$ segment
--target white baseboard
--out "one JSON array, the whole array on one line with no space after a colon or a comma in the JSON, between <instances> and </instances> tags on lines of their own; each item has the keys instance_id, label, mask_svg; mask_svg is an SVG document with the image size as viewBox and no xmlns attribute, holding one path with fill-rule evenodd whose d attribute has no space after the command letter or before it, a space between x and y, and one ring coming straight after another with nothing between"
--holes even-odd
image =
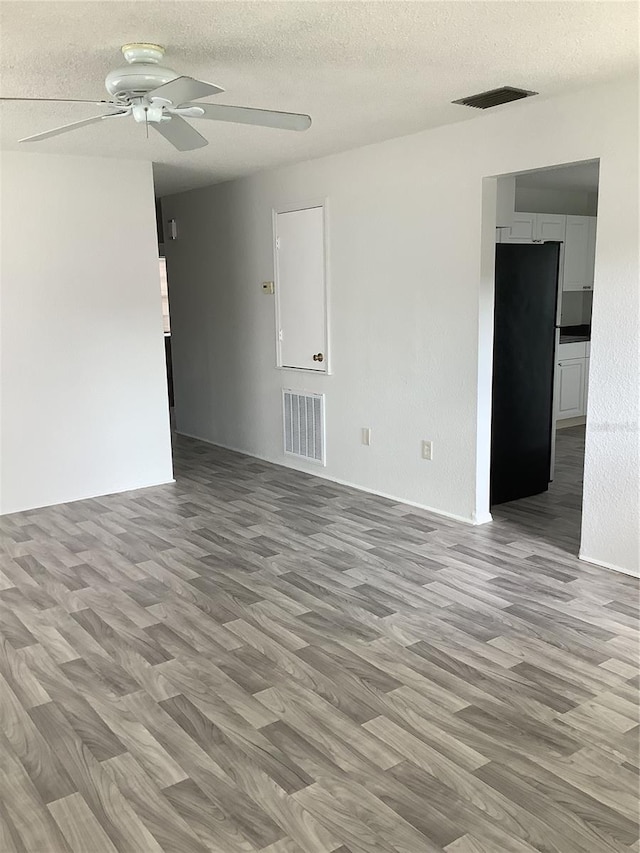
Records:
<instances>
[{"instance_id":1,"label":"white baseboard","mask_svg":"<svg viewBox=\"0 0 640 853\"><path fill-rule=\"evenodd\" d=\"M492 514L489 512L484 513L474 514L473 524L477 526L477 525L481 525L492 522L493 520Z\"/></svg>"},{"instance_id":2,"label":"white baseboard","mask_svg":"<svg viewBox=\"0 0 640 853\"><path fill-rule=\"evenodd\" d=\"M370 494L385 498L394 502L417 508L435 515L469 525L475 526L487 523L493 520L490 513L483 514L477 517L467 517L454 514L384 492L365 487L324 473L324 469L310 470L298 466L280 458L273 458L253 453L249 453L236 447L212 441L203 437L177 430L177 434L198 440L214 446L276 465L294 470Z\"/></svg>"},{"instance_id":3,"label":"white baseboard","mask_svg":"<svg viewBox=\"0 0 640 853\"><path fill-rule=\"evenodd\" d=\"M579 559L583 561L600 567L618 572L636 578L640 578L640 571L636 571L603 561L584 555L581 550L579 553Z\"/></svg>"},{"instance_id":4,"label":"white baseboard","mask_svg":"<svg viewBox=\"0 0 640 853\"><path fill-rule=\"evenodd\" d=\"M117 495L149 488L155 488L159 486L170 484L177 482L173 479L161 480L157 482L138 485L128 485L121 488L117 488L106 492L102 491L95 493L89 493L59 501L53 503L35 504L5 509L3 506L0 510L0 516L8 515L59 506L65 504L70 504L83 501L111 497Z\"/></svg>"}]
</instances>

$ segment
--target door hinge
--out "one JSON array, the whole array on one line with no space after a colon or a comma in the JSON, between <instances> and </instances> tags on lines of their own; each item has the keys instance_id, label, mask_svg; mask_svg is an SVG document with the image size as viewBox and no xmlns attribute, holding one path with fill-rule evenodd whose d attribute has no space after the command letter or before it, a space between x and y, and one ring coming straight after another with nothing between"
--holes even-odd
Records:
<instances>
[{"instance_id":1,"label":"door hinge","mask_svg":"<svg viewBox=\"0 0 640 853\"><path fill-rule=\"evenodd\" d=\"M279 342L283 340L283 331L284 330L280 329L278 335Z\"/></svg>"},{"instance_id":2,"label":"door hinge","mask_svg":"<svg viewBox=\"0 0 640 853\"><path fill-rule=\"evenodd\" d=\"M280 237L276 237L276 249L280 249L281 243L280 241Z\"/></svg>"}]
</instances>

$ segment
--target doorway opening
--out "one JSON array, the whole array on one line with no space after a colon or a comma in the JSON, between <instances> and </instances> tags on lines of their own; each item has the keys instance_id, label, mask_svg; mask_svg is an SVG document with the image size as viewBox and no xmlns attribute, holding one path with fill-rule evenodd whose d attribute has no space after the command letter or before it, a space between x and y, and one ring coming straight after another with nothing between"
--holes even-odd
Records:
<instances>
[{"instance_id":1,"label":"doorway opening","mask_svg":"<svg viewBox=\"0 0 640 853\"><path fill-rule=\"evenodd\" d=\"M599 161L586 162L498 177L493 315L491 419L489 493L492 518L507 522L571 554L578 555L580 543L585 440L586 428L599 170Z\"/></svg>"},{"instance_id":2,"label":"doorway opening","mask_svg":"<svg viewBox=\"0 0 640 853\"><path fill-rule=\"evenodd\" d=\"M162 244L159 247L159 262L160 284L164 340L166 370L167 376L167 384L171 429L173 433L175 420L174 415L175 404L174 399L173 372L171 342L171 327L169 301L167 271L167 267Z\"/></svg>"},{"instance_id":3,"label":"doorway opening","mask_svg":"<svg viewBox=\"0 0 640 853\"><path fill-rule=\"evenodd\" d=\"M175 411L174 392L170 311L168 281L164 239L164 225L161 200L156 197L155 204L159 273L161 305L164 339L165 363L166 368L168 400L170 420L170 426L172 437L175 427Z\"/></svg>"}]
</instances>

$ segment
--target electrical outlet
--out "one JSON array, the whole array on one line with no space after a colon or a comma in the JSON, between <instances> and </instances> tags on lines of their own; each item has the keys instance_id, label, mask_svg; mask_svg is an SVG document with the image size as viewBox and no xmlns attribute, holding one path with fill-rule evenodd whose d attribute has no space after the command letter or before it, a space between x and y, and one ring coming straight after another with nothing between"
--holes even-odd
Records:
<instances>
[{"instance_id":1,"label":"electrical outlet","mask_svg":"<svg viewBox=\"0 0 640 853\"><path fill-rule=\"evenodd\" d=\"M371 442L371 428L362 428L361 434L361 438L362 444L366 446L370 446Z\"/></svg>"},{"instance_id":2,"label":"electrical outlet","mask_svg":"<svg viewBox=\"0 0 640 853\"><path fill-rule=\"evenodd\" d=\"M424 460L431 461L433 457L433 449L431 441L423 440L422 443L422 457Z\"/></svg>"},{"instance_id":3,"label":"electrical outlet","mask_svg":"<svg viewBox=\"0 0 640 853\"><path fill-rule=\"evenodd\" d=\"M262 289L264 294L269 295L274 295L274 281L267 281L262 283Z\"/></svg>"}]
</instances>

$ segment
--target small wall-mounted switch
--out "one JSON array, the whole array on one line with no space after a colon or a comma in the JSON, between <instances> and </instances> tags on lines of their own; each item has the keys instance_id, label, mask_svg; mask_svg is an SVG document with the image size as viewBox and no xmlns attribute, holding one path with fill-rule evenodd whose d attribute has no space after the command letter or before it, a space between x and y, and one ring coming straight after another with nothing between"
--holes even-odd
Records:
<instances>
[{"instance_id":1,"label":"small wall-mounted switch","mask_svg":"<svg viewBox=\"0 0 640 853\"><path fill-rule=\"evenodd\" d=\"M274 281L266 281L262 283L262 290L265 295L273 295L275 291L274 285Z\"/></svg>"},{"instance_id":2,"label":"small wall-mounted switch","mask_svg":"<svg viewBox=\"0 0 640 853\"><path fill-rule=\"evenodd\" d=\"M423 440L422 443L422 457L424 460L431 461L433 458L433 450L431 441Z\"/></svg>"},{"instance_id":3,"label":"small wall-mounted switch","mask_svg":"<svg viewBox=\"0 0 640 853\"><path fill-rule=\"evenodd\" d=\"M361 440L362 444L366 446L370 446L371 442L371 428L362 428L361 435Z\"/></svg>"}]
</instances>

